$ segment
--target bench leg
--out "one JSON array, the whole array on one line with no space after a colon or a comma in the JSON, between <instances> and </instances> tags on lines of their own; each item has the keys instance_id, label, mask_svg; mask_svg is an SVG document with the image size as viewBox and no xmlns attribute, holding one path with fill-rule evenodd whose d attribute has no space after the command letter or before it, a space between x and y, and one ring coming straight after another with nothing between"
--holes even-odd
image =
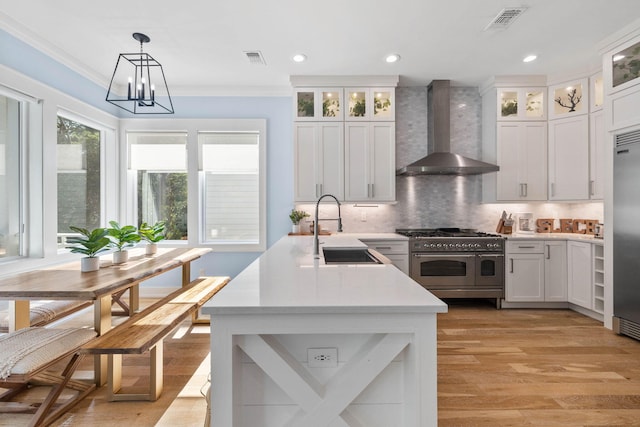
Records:
<instances>
[{"instance_id":1,"label":"bench leg","mask_svg":"<svg viewBox=\"0 0 640 427\"><path fill-rule=\"evenodd\" d=\"M118 354L110 354L108 357L108 392L110 401L136 401L141 400L156 401L159 397L163 388L163 340L161 340L149 350L150 361L149 374L149 389L148 393L120 393L122 382L122 355Z\"/></svg>"},{"instance_id":2,"label":"bench leg","mask_svg":"<svg viewBox=\"0 0 640 427\"><path fill-rule=\"evenodd\" d=\"M70 380L84 355L75 353L72 357L59 378L59 382L54 385L51 390L30 421L29 426L35 426L48 425L91 392L95 389L95 384L83 384L78 381ZM51 411L63 391L66 387L70 387L78 392L76 396L68 399L60 406ZM52 376L46 376L48 379Z\"/></svg>"}]
</instances>

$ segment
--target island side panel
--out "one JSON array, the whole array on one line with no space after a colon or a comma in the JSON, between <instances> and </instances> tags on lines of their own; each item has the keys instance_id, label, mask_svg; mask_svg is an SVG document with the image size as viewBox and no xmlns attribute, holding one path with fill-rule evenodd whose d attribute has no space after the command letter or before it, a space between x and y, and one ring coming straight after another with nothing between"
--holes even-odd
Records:
<instances>
[{"instance_id":1,"label":"island side panel","mask_svg":"<svg viewBox=\"0 0 640 427\"><path fill-rule=\"evenodd\" d=\"M387 421L403 419L406 426L437 426L436 313L398 313L322 314L316 313L294 314L267 314L217 315L213 312L211 326L212 376L211 413L213 424L239 427L259 424L265 427L283 425L298 414L302 420L306 411L299 408L296 403L310 407L316 404L336 407L347 406L342 418L347 419L351 416L363 420L367 426L389 425ZM392 361L383 360L382 365L389 364L380 375L366 380L371 382L356 399L340 397L330 388L340 380L335 373L345 376L352 372L365 372L370 369L366 358L359 360L355 357L358 348L340 348L346 337L353 336L354 340L367 341L367 335L383 343L396 340L396 348L384 349L372 354L390 353L404 346L401 335L410 336L408 343ZM308 369L321 385L317 402L313 401L314 387L308 387L311 401L306 401L296 394L287 400L287 390L277 390L278 380L291 393L305 388L299 379L291 377L292 373L307 370L305 357L306 349L314 343L330 346L335 344L348 360L341 360L338 369L328 371ZM255 355L257 363L242 352L236 344L245 342L245 336L260 336L262 346L269 336L276 336L278 347L285 347L281 361L271 359L263 353L274 353L271 348ZM279 378L274 381L258 365L266 366L270 373Z\"/></svg>"}]
</instances>

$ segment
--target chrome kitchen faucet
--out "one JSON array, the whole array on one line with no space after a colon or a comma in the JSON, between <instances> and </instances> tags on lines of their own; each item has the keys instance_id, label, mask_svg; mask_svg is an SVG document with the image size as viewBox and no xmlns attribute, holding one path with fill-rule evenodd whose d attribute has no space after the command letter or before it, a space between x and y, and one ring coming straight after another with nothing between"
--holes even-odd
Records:
<instances>
[{"instance_id":1,"label":"chrome kitchen faucet","mask_svg":"<svg viewBox=\"0 0 640 427\"><path fill-rule=\"evenodd\" d=\"M321 221L333 220L338 222L338 227L337 231L342 233L342 224L340 208L341 205L339 201L334 195L328 194L324 194L319 197L316 203L315 211L314 234L314 251L313 253L315 258L319 258L319 221L321 220L319 217L319 205L322 199L326 197L330 197L334 199L338 207L338 218L326 218Z\"/></svg>"}]
</instances>

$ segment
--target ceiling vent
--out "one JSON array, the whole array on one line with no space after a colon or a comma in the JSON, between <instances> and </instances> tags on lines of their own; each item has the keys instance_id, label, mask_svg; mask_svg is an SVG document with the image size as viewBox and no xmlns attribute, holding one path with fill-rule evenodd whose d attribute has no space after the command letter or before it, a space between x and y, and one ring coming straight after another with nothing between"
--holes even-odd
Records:
<instances>
[{"instance_id":1,"label":"ceiling vent","mask_svg":"<svg viewBox=\"0 0 640 427\"><path fill-rule=\"evenodd\" d=\"M266 65L266 63L260 51L244 51L245 54L251 64L262 65Z\"/></svg>"},{"instance_id":2,"label":"ceiling vent","mask_svg":"<svg viewBox=\"0 0 640 427\"><path fill-rule=\"evenodd\" d=\"M528 8L524 7L512 7L508 8L502 9L492 21L485 27L485 31L491 29L504 29L508 27L518 17Z\"/></svg>"}]
</instances>

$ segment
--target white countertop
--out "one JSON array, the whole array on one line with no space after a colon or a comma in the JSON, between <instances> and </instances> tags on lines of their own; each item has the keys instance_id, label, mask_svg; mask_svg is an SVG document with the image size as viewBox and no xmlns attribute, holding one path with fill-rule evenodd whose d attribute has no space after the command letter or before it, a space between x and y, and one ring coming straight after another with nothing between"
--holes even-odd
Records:
<instances>
[{"instance_id":1,"label":"white countertop","mask_svg":"<svg viewBox=\"0 0 640 427\"><path fill-rule=\"evenodd\" d=\"M326 265L323 258L313 259L313 236L284 236L204 305L202 311L206 314L304 313L358 313L425 312L434 313L447 311L447 305L391 264ZM320 236L321 247L367 247L353 235Z\"/></svg>"},{"instance_id":2,"label":"white countertop","mask_svg":"<svg viewBox=\"0 0 640 427\"><path fill-rule=\"evenodd\" d=\"M600 238L595 238L594 235L574 233L516 233L508 235L502 235L509 240L557 240L555 239L565 240L588 241L597 244L603 244L604 240Z\"/></svg>"}]
</instances>

